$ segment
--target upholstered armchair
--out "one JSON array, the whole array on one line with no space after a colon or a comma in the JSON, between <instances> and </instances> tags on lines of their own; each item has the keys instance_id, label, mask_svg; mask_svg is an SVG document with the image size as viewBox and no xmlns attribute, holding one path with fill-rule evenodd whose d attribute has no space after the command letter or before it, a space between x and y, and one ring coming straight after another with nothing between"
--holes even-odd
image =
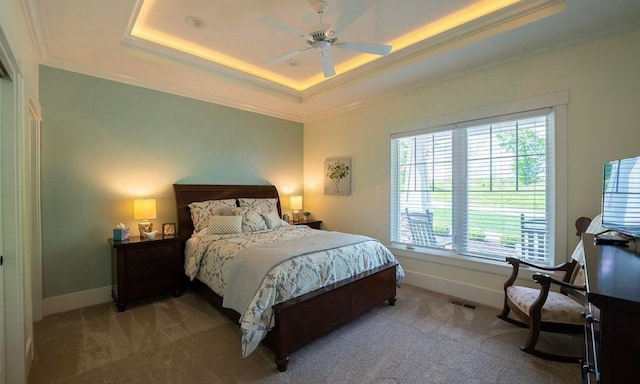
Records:
<instances>
[{"instance_id":1,"label":"upholstered armchair","mask_svg":"<svg viewBox=\"0 0 640 384\"><path fill-rule=\"evenodd\" d=\"M574 259L556 266L550 267L541 266L512 257L507 257L506 261L513 267L511 275L504 285L505 296L503 310L497 317L510 323L529 329L527 341L519 348L523 351L545 359L566 362L578 362L581 356L569 356L541 350L536 348L541 331L572 333L583 333L584 321L582 314L584 310L585 292L584 280L581 275L582 269L580 264ZM533 274L533 280L540 285L535 288L515 285L521 266L526 266L542 271ZM588 227L591 220L585 217L581 217L576 222L576 235L580 236ZM543 272L552 272L559 274L560 279L553 277ZM512 310L516 318L508 316Z\"/></svg>"}]
</instances>

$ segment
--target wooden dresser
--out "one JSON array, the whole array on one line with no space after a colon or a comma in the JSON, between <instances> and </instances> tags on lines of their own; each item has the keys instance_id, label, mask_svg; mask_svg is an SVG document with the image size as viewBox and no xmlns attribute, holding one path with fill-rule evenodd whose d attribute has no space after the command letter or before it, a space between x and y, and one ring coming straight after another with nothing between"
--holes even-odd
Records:
<instances>
[{"instance_id":1,"label":"wooden dresser","mask_svg":"<svg viewBox=\"0 0 640 384\"><path fill-rule=\"evenodd\" d=\"M640 254L632 252L635 247L632 241L629 248L609 245L594 245L594 236L585 234L583 238L585 254L585 269L587 281L587 304L585 310L585 359L583 363L583 383L624 383L637 376L640 357Z\"/></svg>"}]
</instances>

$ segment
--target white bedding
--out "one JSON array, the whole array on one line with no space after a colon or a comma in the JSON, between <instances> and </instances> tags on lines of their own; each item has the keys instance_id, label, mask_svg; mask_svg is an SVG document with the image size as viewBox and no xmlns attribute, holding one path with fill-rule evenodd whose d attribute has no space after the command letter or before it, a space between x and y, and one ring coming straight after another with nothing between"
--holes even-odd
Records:
<instances>
[{"instance_id":1,"label":"white bedding","mask_svg":"<svg viewBox=\"0 0 640 384\"><path fill-rule=\"evenodd\" d=\"M246 357L254 350L273 325L272 305L279 303L396 260L389 250L375 239L369 238L368 240L328 250L315 251L288 259L278 264L267 273L252 298L246 311L241 313L242 353ZM196 234L188 240L185 252L185 273L192 279L197 278L206 284L219 295L224 297L234 254L245 248L317 235L325 232L311 229L305 226L292 226L286 225L271 230L225 235ZM396 275L398 285L404 277L403 269L398 265Z\"/></svg>"}]
</instances>

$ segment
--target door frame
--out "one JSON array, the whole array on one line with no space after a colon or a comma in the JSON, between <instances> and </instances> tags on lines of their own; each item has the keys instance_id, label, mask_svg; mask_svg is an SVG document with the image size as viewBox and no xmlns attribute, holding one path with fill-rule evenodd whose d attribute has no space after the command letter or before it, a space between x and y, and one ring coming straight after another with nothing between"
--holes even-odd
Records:
<instances>
[{"instance_id":1,"label":"door frame","mask_svg":"<svg viewBox=\"0 0 640 384\"><path fill-rule=\"evenodd\" d=\"M24 81L5 34L0 25L0 58L7 75L0 89L2 96L0 128L0 147L1 169L0 190L2 202L1 224L4 264L1 268L4 276L4 306L0 321L4 321L4 342L0 347L0 352L4 357L0 363L4 363L4 369L0 374L0 384L9 383L25 383L27 375L26 368L25 318L24 277L24 243L21 216L24 212L23 203L20 192L22 185L22 140L26 119Z\"/></svg>"}]
</instances>

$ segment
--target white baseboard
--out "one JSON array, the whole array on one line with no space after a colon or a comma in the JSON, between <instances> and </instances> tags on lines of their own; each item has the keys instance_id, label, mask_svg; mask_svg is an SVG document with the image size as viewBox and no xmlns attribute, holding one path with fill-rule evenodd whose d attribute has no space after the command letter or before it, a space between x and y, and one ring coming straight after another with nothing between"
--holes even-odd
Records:
<instances>
[{"instance_id":1,"label":"white baseboard","mask_svg":"<svg viewBox=\"0 0 640 384\"><path fill-rule=\"evenodd\" d=\"M428 275L412 271L405 270L405 276L404 283L423 288L457 298L467 300L471 302L497 308L502 308L504 297L504 291L498 291L479 286L470 285L463 282L444 279L437 276Z\"/></svg>"},{"instance_id":2,"label":"white baseboard","mask_svg":"<svg viewBox=\"0 0 640 384\"><path fill-rule=\"evenodd\" d=\"M42 306L42 313L43 317L52 314L103 303L111 301L111 286L107 286L89 290L77 292L69 294L46 298L43 299Z\"/></svg>"},{"instance_id":3,"label":"white baseboard","mask_svg":"<svg viewBox=\"0 0 640 384\"><path fill-rule=\"evenodd\" d=\"M26 372L30 372L31 366L33 362L34 358L33 336L34 335L30 335L27 339L26 344L25 362L26 368Z\"/></svg>"},{"instance_id":4,"label":"white baseboard","mask_svg":"<svg viewBox=\"0 0 640 384\"><path fill-rule=\"evenodd\" d=\"M449 280L436 276L423 274L405 269L405 275L404 283L427 289L457 298L468 300L471 302L489 306L496 308L501 308L504 298L504 292L468 284L458 281ZM106 286L89 290L47 298L43 299L43 304L42 308L43 316L103 303L111 301L111 286Z\"/></svg>"}]
</instances>

